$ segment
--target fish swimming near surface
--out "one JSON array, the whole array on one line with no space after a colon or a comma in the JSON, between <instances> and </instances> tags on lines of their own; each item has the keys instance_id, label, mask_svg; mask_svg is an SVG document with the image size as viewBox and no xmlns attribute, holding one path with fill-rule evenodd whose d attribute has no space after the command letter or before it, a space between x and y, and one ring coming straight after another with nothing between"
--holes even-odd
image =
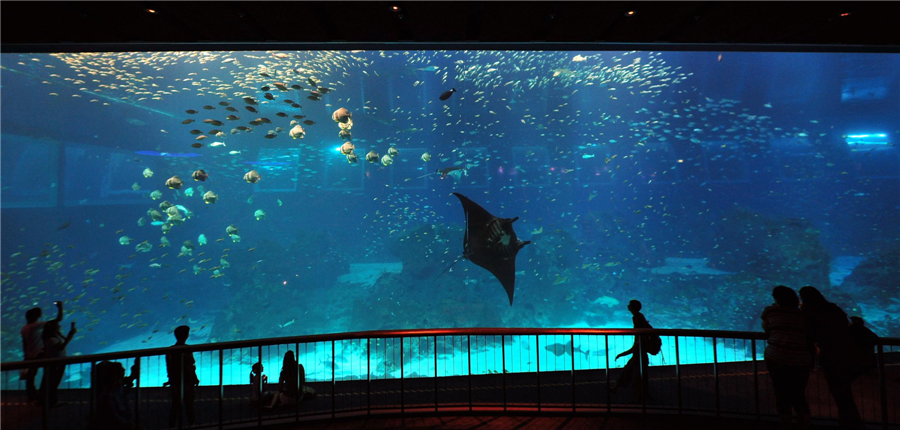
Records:
<instances>
[{"instance_id":1,"label":"fish swimming near surface","mask_svg":"<svg viewBox=\"0 0 900 430\"><path fill-rule=\"evenodd\" d=\"M500 282L506 291L512 306L513 302L515 283L515 258L520 249L532 241L519 241L511 224L520 218L499 218L491 214L481 206L459 193L452 193L460 199L464 210L466 225L463 243L464 248L462 256L452 263L441 275L462 259L468 260L492 273Z\"/></svg>"}]
</instances>

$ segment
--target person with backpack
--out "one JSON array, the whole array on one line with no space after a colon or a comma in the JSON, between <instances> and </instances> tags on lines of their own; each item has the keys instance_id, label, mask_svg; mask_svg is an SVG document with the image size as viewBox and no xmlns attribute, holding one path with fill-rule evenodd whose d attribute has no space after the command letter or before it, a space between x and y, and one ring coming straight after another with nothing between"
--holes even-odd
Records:
<instances>
[{"instance_id":1,"label":"person with backpack","mask_svg":"<svg viewBox=\"0 0 900 430\"><path fill-rule=\"evenodd\" d=\"M805 318L799 307L800 303L796 292L788 287L780 285L774 288L772 293L775 303L765 308L761 316L763 329L767 335L767 344L764 355L766 366L773 385L777 409L781 422L781 429L791 429L792 417L792 409L798 415L799 429L804 430L810 428L810 409L806 396L806 389L811 369L813 368L814 346L811 334L808 330Z\"/></svg>"},{"instance_id":2,"label":"person with backpack","mask_svg":"<svg viewBox=\"0 0 900 430\"><path fill-rule=\"evenodd\" d=\"M619 387L626 387L636 381L633 388L634 403L642 403L649 390L648 381L649 355L655 355L659 353L661 348L661 339L656 335L635 336L633 346L629 349L617 355L616 360L627 355L632 356L626 364L617 380L612 382L610 388L610 393L616 393ZM652 327L641 312L642 306L641 302L637 300L631 300L628 305L628 310L632 313L633 325L634 329L651 329Z\"/></svg>"}]
</instances>

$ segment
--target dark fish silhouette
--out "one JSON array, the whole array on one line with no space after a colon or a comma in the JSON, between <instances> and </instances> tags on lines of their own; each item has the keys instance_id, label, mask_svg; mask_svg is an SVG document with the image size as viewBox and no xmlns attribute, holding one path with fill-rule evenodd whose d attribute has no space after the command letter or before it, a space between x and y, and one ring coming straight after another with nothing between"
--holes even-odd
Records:
<instances>
[{"instance_id":1,"label":"dark fish silhouette","mask_svg":"<svg viewBox=\"0 0 900 430\"><path fill-rule=\"evenodd\" d=\"M59 226L57 228L58 231L65 229L70 226L70 221L67 221L65 222Z\"/></svg>"},{"instance_id":2,"label":"dark fish silhouette","mask_svg":"<svg viewBox=\"0 0 900 430\"><path fill-rule=\"evenodd\" d=\"M444 101L450 98L454 92L456 92L455 88L452 88L451 91L446 91L440 95L439 99L442 101Z\"/></svg>"},{"instance_id":3,"label":"dark fish silhouette","mask_svg":"<svg viewBox=\"0 0 900 430\"><path fill-rule=\"evenodd\" d=\"M459 193L453 193L461 202L465 213L466 227L463 244L464 248L462 256L447 268L444 272L462 259L467 259L477 265L491 272L500 282L508 294L510 305L512 305L515 285L515 258L520 249L532 242L518 240L511 224L520 218L499 218L494 216L479 205Z\"/></svg>"},{"instance_id":4,"label":"dark fish silhouette","mask_svg":"<svg viewBox=\"0 0 900 430\"><path fill-rule=\"evenodd\" d=\"M417 179L437 174L440 174L442 179L449 175L455 179L460 180L459 175L466 172L469 166L470 165L460 166L449 167L441 169L437 169L435 172L420 176ZM457 171L461 172L458 174L453 174Z\"/></svg>"},{"instance_id":5,"label":"dark fish silhouette","mask_svg":"<svg viewBox=\"0 0 900 430\"><path fill-rule=\"evenodd\" d=\"M566 344L556 343L550 344L552 345L545 346L545 350L553 354L557 357L567 354L571 354L572 348L572 342L570 339ZM573 351L581 353L585 355L585 359L588 359L589 354L590 350L582 350L580 346L576 348Z\"/></svg>"}]
</instances>

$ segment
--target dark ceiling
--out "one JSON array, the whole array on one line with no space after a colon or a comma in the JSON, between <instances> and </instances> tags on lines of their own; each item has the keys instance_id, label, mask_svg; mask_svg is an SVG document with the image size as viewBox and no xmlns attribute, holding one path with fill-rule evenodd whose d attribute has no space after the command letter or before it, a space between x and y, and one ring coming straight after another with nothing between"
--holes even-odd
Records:
<instances>
[{"instance_id":1,"label":"dark ceiling","mask_svg":"<svg viewBox=\"0 0 900 430\"><path fill-rule=\"evenodd\" d=\"M4 51L78 50L73 44L101 44L87 49L125 49L124 44L143 43L147 48L156 44L184 43L255 44L244 48L259 48L260 44L342 42L548 42L676 44L722 44L861 45L870 50L893 50L900 45L898 6L893 2L486 2L227 2L27 2L3 1L2 6L2 43Z\"/></svg>"}]
</instances>

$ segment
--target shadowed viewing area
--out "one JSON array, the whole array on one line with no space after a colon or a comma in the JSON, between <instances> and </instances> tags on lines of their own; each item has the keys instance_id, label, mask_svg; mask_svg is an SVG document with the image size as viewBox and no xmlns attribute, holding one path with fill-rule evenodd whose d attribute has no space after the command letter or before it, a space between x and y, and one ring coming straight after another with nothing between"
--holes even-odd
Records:
<instances>
[{"instance_id":1,"label":"shadowed viewing area","mask_svg":"<svg viewBox=\"0 0 900 430\"><path fill-rule=\"evenodd\" d=\"M900 429L900 35L891 3L561 2L74 2L38 4L3 2L0 63L0 424L3 429L149 430L173 428L294 428L703 429Z\"/></svg>"}]
</instances>

